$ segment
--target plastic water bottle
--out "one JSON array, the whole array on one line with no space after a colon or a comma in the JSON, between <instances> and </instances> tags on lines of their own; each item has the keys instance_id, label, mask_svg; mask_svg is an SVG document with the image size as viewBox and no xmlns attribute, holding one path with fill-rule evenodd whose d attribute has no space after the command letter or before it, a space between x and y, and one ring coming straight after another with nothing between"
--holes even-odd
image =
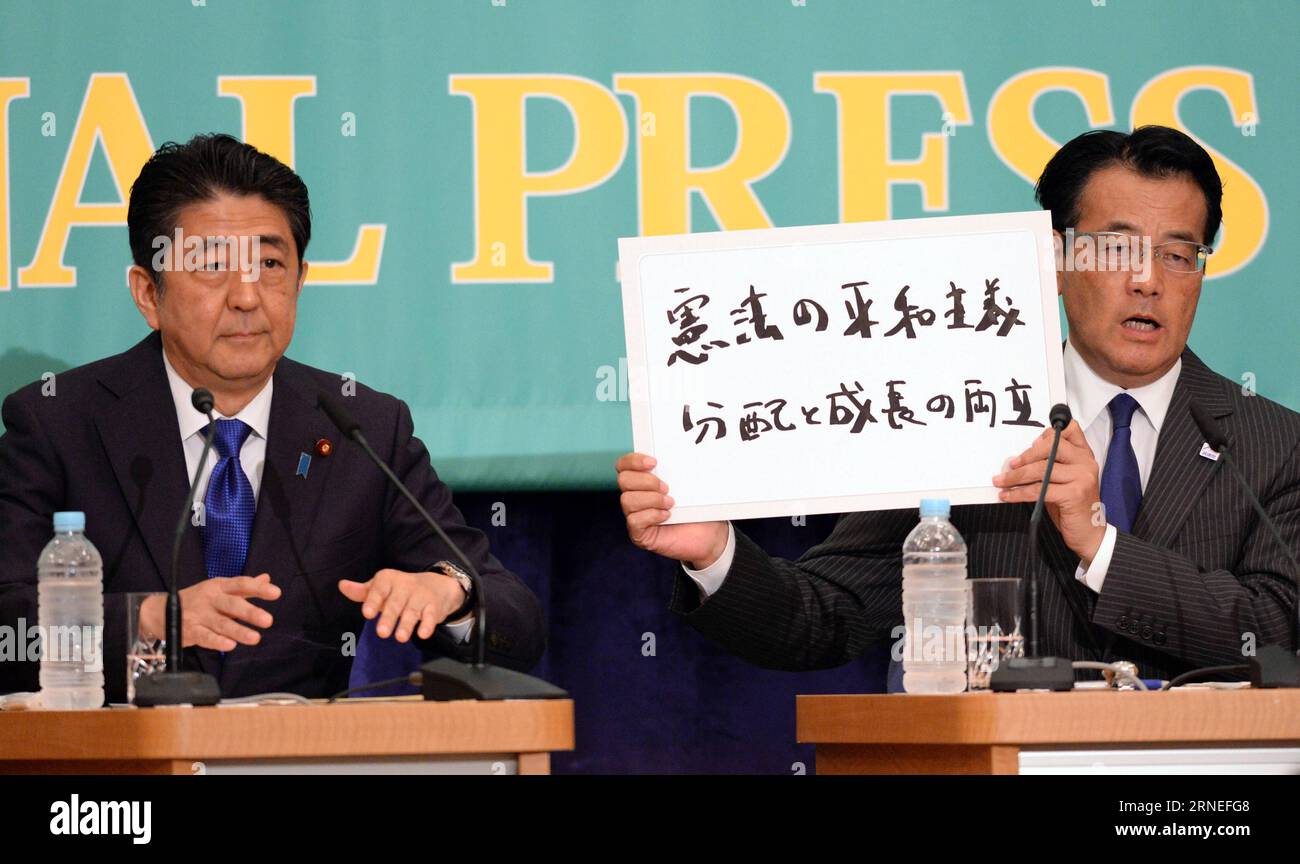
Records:
<instances>
[{"instance_id":1,"label":"plastic water bottle","mask_svg":"<svg viewBox=\"0 0 1300 864\"><path fill-rule=\"evenodd\" d=\"M53 517L54 537L43 550L38 563L38 621L42 634L42 656L40 668L41 705L53 709L82 709L99 708L104 704L103 647L103 611L102 558L94 546L84 537L85 515L81 512L56 512Z\"/></svg>"},{"instance_id":2,"label":"plastic water bottle","mask_svg":"<svg viewBox=\"0 0 1300 864\"><path fill-rule=\"evenodd\" d=\"M967 688L967 660L964 629L970 594L966 580L967 548L961 535L949 521L950 506L947 499L923 499L920 508L921 521L908 536L903 547L902 597L905 628L904 668L903 685L907 693L955 693Z\"/></svg>"}]
</instances>

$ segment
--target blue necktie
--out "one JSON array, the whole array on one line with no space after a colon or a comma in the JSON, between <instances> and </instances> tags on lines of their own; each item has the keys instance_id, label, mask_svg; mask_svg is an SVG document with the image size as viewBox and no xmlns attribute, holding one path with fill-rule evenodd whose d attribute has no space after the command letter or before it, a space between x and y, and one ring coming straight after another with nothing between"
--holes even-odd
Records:
<instances>
[{"instance_id":1,"label":"blue necktie","mask_svg":"<svg viewBox=\"0 0 1300 864\"><path fill-rule=\"evenodd\" d=\"M239 576L244 574L256 504L251 485L240 464L240 451L252 430L243 420L217 419L213 446L219 457L214 467L205 496L202 535L206 568L209 577ZM208 426L201 431L206 437Z\"/></svg>"},{"instance_id":2,"label":"blue necktie","mask_svg":"<svg viewBox=\"0 0 1300 864\"><path fill-rule=\"evenodd\" d=\"M1131 421L1138 404L1128 393L1120 393L1113 398L1108 406L1113 423L1113 430L1100 483L1100 492L1107 521L1125 533L1131 533L1142 495L1139 468L1131 440Z\"/></svg>"}]
</instances>

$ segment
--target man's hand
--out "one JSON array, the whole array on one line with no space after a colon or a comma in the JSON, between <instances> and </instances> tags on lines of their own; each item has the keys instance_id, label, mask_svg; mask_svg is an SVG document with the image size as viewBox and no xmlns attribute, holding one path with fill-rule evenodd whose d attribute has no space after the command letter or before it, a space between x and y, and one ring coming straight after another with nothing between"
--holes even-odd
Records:
<instances>
[{"instance_id":1,"label":"man's hand","mask_svg":"<svg viewBox=\"0 0 1300 864\"><path fill-rule=\"evenodd\" d=\"M1078 555L1086 568L1097 553L1105 534L1106 524L1100 504L1099 468L1078 421L1072 421L1062 434L1045 501L1045 509L1068 547ZM998 497L1005 502L1035 502L1045 471L1054 432L1050 427L1044 430L1031 446L1010 461L1008 470L993 477L993 484L1002 489Z\"/></svg>"},{"instance_id":2,"label":"man's hand","mask_svg":"<svg viewBox=\"0 0 1300 864\"><path fill-rule=\"evenodd\" d=\"M653 457L633 452L620 457L616 463L621 506L626 517L628 534L633 543L640 548L686 563L693 569L703 569L717 561L725 549L728 536L727 522L709 522L661 525L669 517L674 501L668 494L668 486L650 471L657 463Z\"/></svg>"},{"instance_id":3,"label":"man's hand","mask_svg":"<svg viewBox=\"0 0 1300 864\"><path fill-rule=\"evenodd\" d=\"M413 573L391 569L382 569L366 582L342 580L338 583L339 590L349 599L362 604L362 614L367 620L380 616L376 628L377 635L384 639L393 634L398 642L407 642L415 631L421 639L431 638L436 627L464 604L466 596L458 581L451 576L438 572Z\"/></svg>"},{"instance_id":4,"label":"man's hand","mask_svg":"<svg viewBox=\"0 0 1300 864\"><path fill-rule=\"evenodd\" d=\"M269 574L263 573L256 577L213 577L179 591L182 611L182 648L195 646L222 651L232 651L237 644L254 645L260 643L260 633L241 623L264 629L272 625L274 619L270 613L252 604L245 598L256 597L265 600L277 600L281 595L281 589L270 582ZM145 638L165 638L166 596L145 598L140 607L140 635Z\"/></svg>"}]
</instances>

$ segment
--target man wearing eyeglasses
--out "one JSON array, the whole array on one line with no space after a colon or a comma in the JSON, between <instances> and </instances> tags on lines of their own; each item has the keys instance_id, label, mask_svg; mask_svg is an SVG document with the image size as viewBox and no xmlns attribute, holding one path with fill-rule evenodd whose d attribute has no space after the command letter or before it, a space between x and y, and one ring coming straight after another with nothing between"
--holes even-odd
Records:
<instances>
[{"instance_id":1,"label":"man wearing eyeglasses","mask_svg":"<svg viewBox=\"0 0 1300 864\"><path fill-rule=\"evenodd\" d=\"M1216 418L1232 443L1235 457L1292 549L1300 546L1300 415L1211 371L1187 346L1212 242L1221 224L1222 183L1210 157L1192 138L1171 128L1147 126L1133 132L1093 131L1069 141L1048 163L1037 185L1038 202L1050 211L1062 258L1057 280L1069 327L1063 358L1068 400L1074 419L1063 434L1046 499L1050 523L1042 534L1041 652L1076 660L1133 661L1143 677L1171 678L1194 667L1243 664L1258 645L1279 644L1293 648L1296 592L1284 553L1254 513L1235 479L1219 467L1188 411L1195 402ZM680 561L671 607L702 633L749 661L768 668L807 669L842 665L901 623L901 545L918 518L912 509L842 515L830 537L794 562L771 557L727 522L663 525L673 505L670 489L653 473L654 459L632 452L616 463L629 534L635 545ZM1004 505L956 506L951 518L968 543L970 577L1029 576L1025 526L1044 474L1052 434L1049 428L992 480Z\"/></svg>"}]
</instances>

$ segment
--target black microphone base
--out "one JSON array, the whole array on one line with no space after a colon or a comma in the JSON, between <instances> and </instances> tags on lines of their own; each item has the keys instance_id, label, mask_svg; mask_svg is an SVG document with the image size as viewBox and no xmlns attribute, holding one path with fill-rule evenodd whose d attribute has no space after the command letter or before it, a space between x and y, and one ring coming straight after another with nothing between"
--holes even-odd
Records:
<instances>
[{"instance_id":1,"label":"black microphone base","mask_svg":"<svg viewBox=\"0 0 1300 864\"><path fill-rule=\"evenodd\" d=\"M1074 689L1074 674L1071 661L1065 658L1049 657L1024 657L1004 659L990 677L990 690L998 692L1013 692L1019 690L1035 690L1068 691Z\"/></svg>"},{"instance_id":2,"label":"black microphone base","mask_svg":"<svg viewBox=\"0 0 1300 864\"><path fill-rule=\"evenodd\" d=\"M1300 688L1300 658L1287 649L1277 645L1264 645L1249 662L1251 687L1268 689L1275 688Z\"/></svg>"},{"instance_id":3,"label":"black microphone base","mask_svg":"<svg viewBox=\"0 0 1300 864\"><path fill-rule=\"evenodd\" d=\"M443 657L421 665L423 698L427 701L477 700L492 701L511 699L569 699L567 692L541 679L501 667L486 665L480 666Z\"/></svg>"},{"instance_id":4,"label":"black microphone base","mask_svg":"<svg viewBox=\"0 0 1300 864\"><path fill-rule=\"evenodd\" d=\"M217 705L221 697L216 678L203 672L159 672L144 676L135 681L134 704L139 707L155 707L191 704L197 706Z\"/></svg>"}]
</instances>

